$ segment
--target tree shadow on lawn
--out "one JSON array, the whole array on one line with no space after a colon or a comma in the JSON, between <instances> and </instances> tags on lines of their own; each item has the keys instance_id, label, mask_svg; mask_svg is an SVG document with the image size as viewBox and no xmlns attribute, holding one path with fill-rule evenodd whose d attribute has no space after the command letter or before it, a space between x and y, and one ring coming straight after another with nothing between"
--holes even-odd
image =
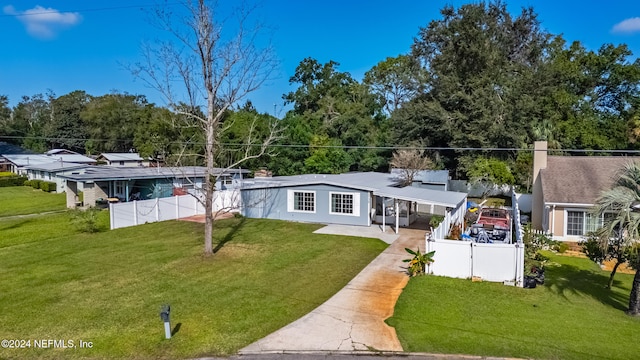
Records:
<instances>
[{"instance_id":1,"label":"tree shadow on lawn","mask_svg":"<svg viewBox=\"0 0 640 360\"><path fill-rule=\"evenodd\" d=\"M221 241L217 243L213 250L214 254L220 251L225 245L227 243L233 239L235 235L242 227L246 221L246 218L243 217L242 219L235 224L231 226L231 228L229 231Z\"/></svg>"},{"instance_id":2,"label":"tree shadow on lawn","mask_svg":"<svg viewBox=\"0 0 640 360\"><path fill-rule=\"evenodd\" d=\"M623 311L627 309L628 301L628 297L620 293L605 287L609 278L608 274L602 274L589 270L581 269L573 265L563 264L555 266L550 266L546 267L547 278L546 283L548 289L567 299L566 293L586 295L614 308ZM612 287L626 290L621 281L615 279Z\"/></svg>"},{"instance_id":3,"label":"tree shadow on lawn","mask_svg":"<svg viewBox=\"0 0 640 360\"><path fill-rule=\"evenodd\" d=\"M13 218L11 219L7 219L5 223L4 221L0 222L0 230L7 230L16 229L33 222L34 219L30 218ZM4 220L2 219L0 218L0 220Z\"/></svg>"}]
</instances>

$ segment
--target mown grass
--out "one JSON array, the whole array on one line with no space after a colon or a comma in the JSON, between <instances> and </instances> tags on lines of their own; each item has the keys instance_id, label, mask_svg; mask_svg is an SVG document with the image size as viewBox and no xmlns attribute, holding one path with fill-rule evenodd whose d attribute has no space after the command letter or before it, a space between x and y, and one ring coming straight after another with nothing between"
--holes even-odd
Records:
<instances>
[{"instance_id":1,"label":"mown grass","mask_svg":"<svg viewBox=\"0 0 640 360\"><path fill-rule=\"evenodd\" d=\"M6 187L0 188L0 217L29 214L43 212L62 210L66 208L66 193L56 194L46 193L41 190L34 189L30 187L19 186L17 187Z\"/></svg>"},{"instance_id":2,"label":"mown grass","mask_svg":"<svg viewBox=\"0 0 640 360\"><path fill-rule=\"evenodd\" d=\"M55 339L92 341L93 347L88 349L0 349L0 358L186 358L230 354L309 312L340 289L387 246L382 242L372 239L313 234L318 225L254 219L232 219L215 222L216 255L209 257L202 256L202 224L172 221L89 234L78 232L69 222L69 215L64 213L40 217L0 220L0 339ZM171 340L164 340L163 324L159 316L160 306L165 303L172 304L171 320L175 335ZM101 227L107 227L107 211L100 213Z\"/></svg>"},{"instance_id":3,"label":"mown grass","mask_svg":"<svg viewBox=\"0 0 640 360\"><path fill-rule=\"evenodd\" d=\"M550 255L552 262L547 271L547 280L544 286L533 289L522 289L494 283L474 283L468 280L429 276L412 278L396 305L395 315L387 322L395 327L405 351L544 359L628 359L637 358L640 351L640 319L625 315L632 279L631 275L617 274L615 284L611 291L604 288L609 274L587 259Z\"/></svg>"}]
</instances>

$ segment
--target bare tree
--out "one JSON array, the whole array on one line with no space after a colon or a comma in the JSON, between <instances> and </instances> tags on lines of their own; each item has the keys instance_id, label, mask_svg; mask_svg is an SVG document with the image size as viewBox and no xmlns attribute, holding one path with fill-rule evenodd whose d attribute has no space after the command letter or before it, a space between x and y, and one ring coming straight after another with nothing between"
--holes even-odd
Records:
<instances>
[{"instance_id":1,"label":"bare tree","mask_svg":"<svg viewBox=\"0 0 640 360\"><path fill-rule=\"evenodd\" d=\"M154 24L169 33L172 40L160 42L155 46L143 46L143 62L130 67L133 73L161 93L170 109L177 114L186 115L200 125L205 140L204 159L206 174L204 187L205 227L204 237L205 241L204 254L212 255L213 218L212 203L217 178L225 172L216 168L216 157L222 150L220 135L229 125L224 123L225 112L244 99L267 81L278 66L271 46L258 47L264 28L258 24L251 24L250 17L254 9L243 5L233 11L232 16L220 21L216 5L204 0L184 0L176 13L172 11L174 3L157 8L153 15ZM226 170L237 167L247 160L269 154L270 145L277 139L279 131L274 121L267 136L256 137L253 124L234 161L226 166Z\"/></svg>"},{"instance_id":2,"label":"bare tree","mask_svg":"<svg viewBox=\"0 0 640 360\"><path fill-rule=\"evenodd\" d=\"M391 167L397 169L399 172L399 185L404 186L411 185L416 175L421 171L431 169L433 166L433 162L427 157L422 155L422 151L415 149L403 149L401 150L396 150L393 154L390 163Z\"/></svg>"}]
</instances>

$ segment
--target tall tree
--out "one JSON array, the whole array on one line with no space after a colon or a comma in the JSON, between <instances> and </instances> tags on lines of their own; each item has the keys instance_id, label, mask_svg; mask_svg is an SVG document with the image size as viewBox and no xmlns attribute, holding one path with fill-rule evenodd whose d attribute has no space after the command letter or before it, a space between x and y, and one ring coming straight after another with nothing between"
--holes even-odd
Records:
<instances>
[{"instance_id":1,"label":"tall tree","mask_svg":"<svg viewBox=\"0 0 640 360\"><path fill-rule=\"evenodd\" d=\"M421 64L428 75L424 92L393 117L397 141L403 143L418 141L434 146L447 147L510 148L519 147L528 141L527 123L538 117L536 103L536 72L540 69L550 36L541 29L537 16L531 8L523 9L519 16L513 17L502 2L480 3L461 5L457 10L450 6L441 9L442 19L432 21L427 27L421 29L412 46L411 56ZM505 157L505 153L497 153L492 156ZM448 163L454 168L456 163Z\"/></svg>"},{"instance_id":2,"label":"tall tree","mask_svg":"<svg viewBox=\"0 0 640 360\"><path fill-rule=\"evenodd\" d=\"M88 138L86 127L80 115L91 98L85 91L77 90L70 93L51 100L50 99L51 111L51 117L44 127L43 131L49 147L56 148L64 148L78 152L84 152L86 139Z\"/></svg>"},{"instance_id":3,"label":"tall tree","mask_svg":"<svg viewBox=\"0 0 640 360\"><path fill-rule=\"evenodd\" d=\"M23 146L36 152L45 152L47 149L46 142L43 136L43 129L51 117L51 107L48 99L42 94L37 94L32 96L23 96L20 102L14 107L12 119L15 133L20 136L19 143Z\"/></svg>"},{"instance_id":4,"label":"tall tree","mask_svg":"<svg viewBox=\"0 0 640 360\"><path fill-rule=\"evenodd\" d=\"M601 237L603 250L608 247L610 238L616 238L624 240L624 247L630 247L640 239L640 164L631 161L618 174L612 187L602 192L596 202L595 215L605 218L603 228L604 233ZM640 315L640 267L636 267L636 271L632 285L627 313L636 316ZM610 215L605 217L605 213Z\"/></svg>"},{"instance_id":5,"label":"tall tree","mask_svg":"<svg viewBox=\"0 0 640 360\"><path fill-rule=\"evenodd\" d=\"M414 98L422 92L426 84L427 74L416 59L408 55L400 55L396 57L389 57L375 65L372 69L366 72L363 81L366 85L370 87L372 92L380 97L378 98L383 102L385 111L390 114L397 110L401 105Z\"/></svg>"},{"instance_id":6,"label":"tall tree","mask_svg":"<svg viewBox=\"0 0 640 360\"><path fill-rule=\"evenodd\" d=\"M270 77L276 66L274 54L270 46L258 47L262 28L258 25L250 26L252 9L243 6L235 10L232 18L238 21L234 24L218 20L222 17L213 3L204 0L192 1L182 2L183 8L175 14L168 5L157 9L154 15L158 26L172 35L173 42L165 42L156 47L149 46L144 49L144 62L133 67L134 74L140 76L163 95L172 111L186 116L198 122L205 141L204 158L206 170L204 206L205 212L204 253L210 256L213 252L212 242L213 228L213 196L217 177L216 158L221 150L220 134L223 129L223 121L226 111L246 99L247 95L255 91ZM263 155L268 152L270 144L277 138L278 130L272 127L266 137L249 137L240 156L229 167L236 167L243 162ZM177 95L186 97L187 109L180 107Z\"/></svg>"},{"instance_id":7,"label":"tall tree","mask_svg":"<svg viewBox=\"0 0 640 360\"><path fill-rule=\"evenodd\" d=\"M125 93L115 93L92 98L83 110L81 116L86 127L88 135L93 140L87 143L87 153L116 152L129 152L133 147L133 142L136 127L141 123L141 117L145 114L143 111L147 103L146 98L140 95L132 95Z\"/></svg>"},{"instance_id":8,"label":"tall tree","mask_svg":"<svg viewBox=\"0 0 640 360\"><path fill-rule=\"evenodd\" d=\"M295 73L290 79L291 85L298 84L298 89L283 96L285 103L293 103L294 107L289 121L299 121L305 124L297 129L306 128L309 132L306 137L309 142L314 135L327 136L332 144L344 145L351 161L349 169L353 171L374 170L384 167L386 162L385 154L380 151L365 147L385 144L386 138L386 121L381 111L381 105L367 86L359 83L348 73L339 71L337 62L332 61L322 64L311 58L305 58L298 66ZM308 172L316 171L317 166L304 169Z\"/></svg>"}]
</instances>

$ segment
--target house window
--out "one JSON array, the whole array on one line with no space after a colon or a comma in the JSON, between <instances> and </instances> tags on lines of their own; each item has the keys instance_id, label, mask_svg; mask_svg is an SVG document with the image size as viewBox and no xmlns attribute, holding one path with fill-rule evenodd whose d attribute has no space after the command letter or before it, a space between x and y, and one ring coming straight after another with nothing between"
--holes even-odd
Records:
<instances>
[{"instance_id":1,"label":"house window","mask_svg":"<svg viewBox=\"0 0 640 360\"><path fill-rule=\"evenodd\" d=\"M340 214L353 214L354 207L354 203L353 194L335 193L331 193L331 213Z\"/></svg>"},{"instance_id":2,"label":"house window","mask_svg":"<svg viewBox=\"0 0 640 360\"><path fill-rule=\"evenodd\" d=\"M584 221L585 213L582 211L567 211L567 235L579 236L584 234Z\"/></svg>"},{"instance_id":3,"label":"house window","mask_svg":"<svg viewBox=\"0 0 640 360\"><path fill-rule=\"evenodd\" d=\"M315 191L300 191L288 190L288 212L304 212L315 213L316 208L315 199Z\"/></svg>"},{"instance_id":4,"label":"house window","mask_svg":"<svg viewBox=\"0 0 640 360\"><path fill-rule=\"evenodd\" d=\"M123 161L119 161L119 165L122 166L124 166L125 162Z\"/></svg>"},{"instance_id":5,"label":"house window","mask_svg":"<svg viewBox=\"0 0 640 360\"><path fill-rule=\"evenodd\" d=\"M572 236L583 236L590 232L594 232L603 226L603 218L594 215L587 211L567 211L567 227L566 234ZM611 215L605 214L604 218L607 218Z\"/></svg>"}]
</instances>

